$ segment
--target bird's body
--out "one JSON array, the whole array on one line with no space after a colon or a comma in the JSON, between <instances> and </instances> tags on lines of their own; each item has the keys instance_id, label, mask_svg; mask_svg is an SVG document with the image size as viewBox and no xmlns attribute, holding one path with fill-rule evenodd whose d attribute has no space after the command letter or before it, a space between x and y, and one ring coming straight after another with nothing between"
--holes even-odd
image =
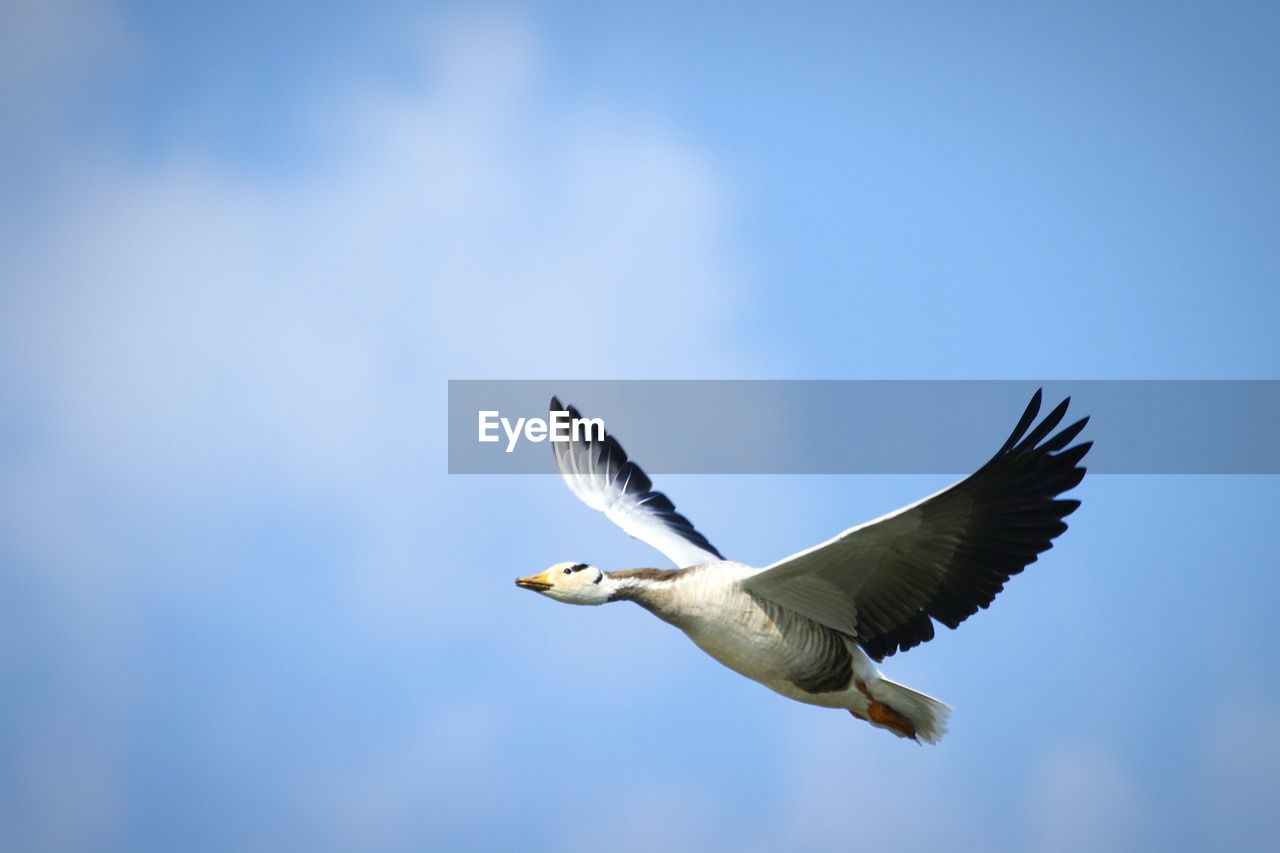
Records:
<instances>
[{"instance_id":1,"label":"bird's body","mask_svg":"<svg viewBox=\"0 0 1280 853\"><path fill-rule=\"evenodd\" d=\"M654 572L623 595L684 632L701 649L727 667L788 697L812 704L843 708L843 695L852 685L854 655L846 638L837 631L743 590L742 581L757 570L742 564L724 561L668 572L665 579ZM864 679L874 671L864 653L857 649L857 658Z\"/></svg>"},{"instance_id":2,"label":"bird's body","mask_svg":"<svg viewBox=\"0 0 1280 853\"><path fill-rule=\"evenodd\" d=\"M817 706L846 709L867 720L876 701L888 702L894 689L907 689L885 679L871 660L846 634L747 591L742 584L761 569L730 561L715 561L683 569L670 570L644 569L605 573L602 584L616 585L610 600L631 600L686 634L699 648L726 667L790 699ZM944 731L947 707L933 700L938 706L928 720L921 719L918 732L898 724L896 732L933 741Z\"/></svg>"},{"instance_id":3,"label":"bird's body","mask_svg":"<svg viewBox=\"0 0 1280 853\"><path fill-rule=\"evenodd\" d=\"M883 677L875 662L933 638L935 620L952 628L991 602L1007 580L1049 548L1078 502L1057 497L1080 482L1085 470L1078 465L1091 444L1066 447L1085 425L1087 417L1050 437L1066 410L1066 400L1032 429L1041 396L1038 391L1010 438L991 460L968 478L917 503L844 532L830 540L761 569L725 559L641 472L610 435L601 440L576 439L555 454L565 482L579 498L672 559L679 568L604 571L583 563L561 563L516 583L567 603L588 604L631 600L684 632L702 650L727 667L792 700L842 710L901 736L933 744L945 733L950 706Z\"/></svg>"}]
</instances>

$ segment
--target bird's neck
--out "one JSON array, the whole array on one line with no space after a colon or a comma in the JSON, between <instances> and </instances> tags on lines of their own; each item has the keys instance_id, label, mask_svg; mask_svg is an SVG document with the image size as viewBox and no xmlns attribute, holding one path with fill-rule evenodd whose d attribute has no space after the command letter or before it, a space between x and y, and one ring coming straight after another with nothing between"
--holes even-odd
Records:
<instances>
[{"instance_id":1,"label":"bird's neck","mask_svg":"<svg viewBox=\"0 0 1280 853\"><path fill-rule=\"evenodd\" d=\"M608 601L632 601L661 616L670 606L673 592L677 582L688 572L683 569L672 570L646 569L622 570L606 573L604 583L608 585L609 596Z\"/></svg>"}]
</instances>

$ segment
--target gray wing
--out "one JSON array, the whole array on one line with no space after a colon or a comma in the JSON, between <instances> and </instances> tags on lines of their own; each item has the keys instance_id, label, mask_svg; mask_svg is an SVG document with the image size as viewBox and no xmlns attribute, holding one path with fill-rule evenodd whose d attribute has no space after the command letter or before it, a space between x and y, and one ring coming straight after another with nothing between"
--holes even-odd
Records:
<instances>
[{"instance_id":1,"label":"gray wing","mask_svg":"<svg viewBox=\"0 0 1280 853\"><path fill-rule=\"evenodd\" d=\"M933 620L953 628L994 599L1009 578L1037 559L1067 527L1063 519L1079 506L1079 500L1059 500L1057 496L1079 484L1086 471L1080 464L1093 442L1066 447L1088 423L1086 417L1045 440L1066 414L1069 397L1030 431L1041 404L1041 391L1037 391L1010 437L992 459L969 477L923 500L881 518L850 529L828 541L769 566L744 581L745 589L850 635L876 660L934 638Z\"/></svg>"},{"instance_id":2,"label":"gray wing","mask_svg":"<svg viewBox=\"0 0 1280 853\"><path fill-rule=\"evenodd\" d=\"M601 512L630 535L655 548L680 568L723 559L715 547L681 514L664 494L653 490L651 481L635 463L630 461L620 444L608 433L599 442L589 435L578 435L571 432L571 442L551 442L559 471L572 492L589 507ZM572 406L565 408L554 396L549 404L552 412L567 411L572 419L582 418L580 412Z\"/></svg>"}]
</instances>

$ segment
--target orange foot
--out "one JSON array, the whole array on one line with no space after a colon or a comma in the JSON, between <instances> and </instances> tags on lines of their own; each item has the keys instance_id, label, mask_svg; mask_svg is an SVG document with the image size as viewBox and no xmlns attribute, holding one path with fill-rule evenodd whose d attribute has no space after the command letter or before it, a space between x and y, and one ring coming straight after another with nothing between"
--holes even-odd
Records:
<instances>
[{"instance_id":1,"label":"orange foot","mask_svg":"<svg viewBox=\"0 0 1280 853\"><path fill-rule=\"evenodd\" d=\"M914 739L916 735L916 730L914 725L910 720L882 702L872 700L868 706L868 716L872 722L885 726L901 734L905 737Z\"/></svg>"},{"instance_id":2,"label":"orange foot","mask_svg":"<svg viewBox=\"0 0 1280 853\"><path fill-rule=\"evenodd\" d=\"M870 721L889 728L905 737L916 739L916 730L914 724L907 718L886 704L873 698L863 682L859 680L856 684L857 689L867 697L868 701L867 716L851 710L851 714L859 719Z\"/></svg>"}]
</instances>

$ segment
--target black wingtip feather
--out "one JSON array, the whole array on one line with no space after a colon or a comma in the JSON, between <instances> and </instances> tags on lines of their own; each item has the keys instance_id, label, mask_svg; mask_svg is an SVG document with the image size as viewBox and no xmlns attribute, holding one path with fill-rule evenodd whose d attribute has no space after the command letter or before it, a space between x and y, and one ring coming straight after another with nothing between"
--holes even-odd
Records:
<instances>
[{"instance_id":1,"label":"black wingtip feather","mask_svg":"<svg viewBox=\"0 0 1280 853\"><path fill-rule=\"evenodd\" d=\"M1026 436L1016 447L1016 451L1023 452L1035 448L1058 424L1066 414L1070 398L1066 398L1056 407L1032 430Z\"/></svg>"},{"instance_id":2,"label":"black wingtip feather","mask_svg":"<svg viewBox=\"0 0 1280 853\"><path fill-rule=\"evenodd\" d=\"M1038 389L1033 395L1017 424L1004 444L996 455L1002 455L1013 447L1033 422L1040 409L1042 398L1042 389Z\"/></svg>"},{"instance_id":3,"label":"black wingtip feather","mask_svg":"<svg viewBox=\"0 0 1280 853\"><path fill-rule=\"evenodd\" d=\"M1067 446L1082 431L1089 421L1090 417L1086 416L1065 428L1040 446L1045 452L1055 452Z\"/></svg>"},{"instance_id":4,"label":"black wingtip feather","mask_svg":"<svg viewBox=\"0 0 1280 853\"><path fill-rule=\"evenodd\" d=\"M945 496L959 492L966 496L966 519L958 531L960 539L946 572L926 603L905 619L882 621L876 617L900 612L891 596L883 601L864 601L869 590L859 597L858 643L875 661L913 647L934 637L933 620L953 628L978 611L988 607L1010 577L1019 573L1053 546L1053 540L1067 529L1064 519L1082 505L1079 500L1058 497L1080 483L1087 470L1080 464L1093 446L1091 441L1068 447L1090 421L1087 416L1051 435L1065 416L1071 398L1064 399L1038 424L1034 424L1044 398L1040 388L1033 395L1012 433L998 452L975 473L930 501L939 501L939 512L947 513Z\"/></svg>"}]
</instances>

